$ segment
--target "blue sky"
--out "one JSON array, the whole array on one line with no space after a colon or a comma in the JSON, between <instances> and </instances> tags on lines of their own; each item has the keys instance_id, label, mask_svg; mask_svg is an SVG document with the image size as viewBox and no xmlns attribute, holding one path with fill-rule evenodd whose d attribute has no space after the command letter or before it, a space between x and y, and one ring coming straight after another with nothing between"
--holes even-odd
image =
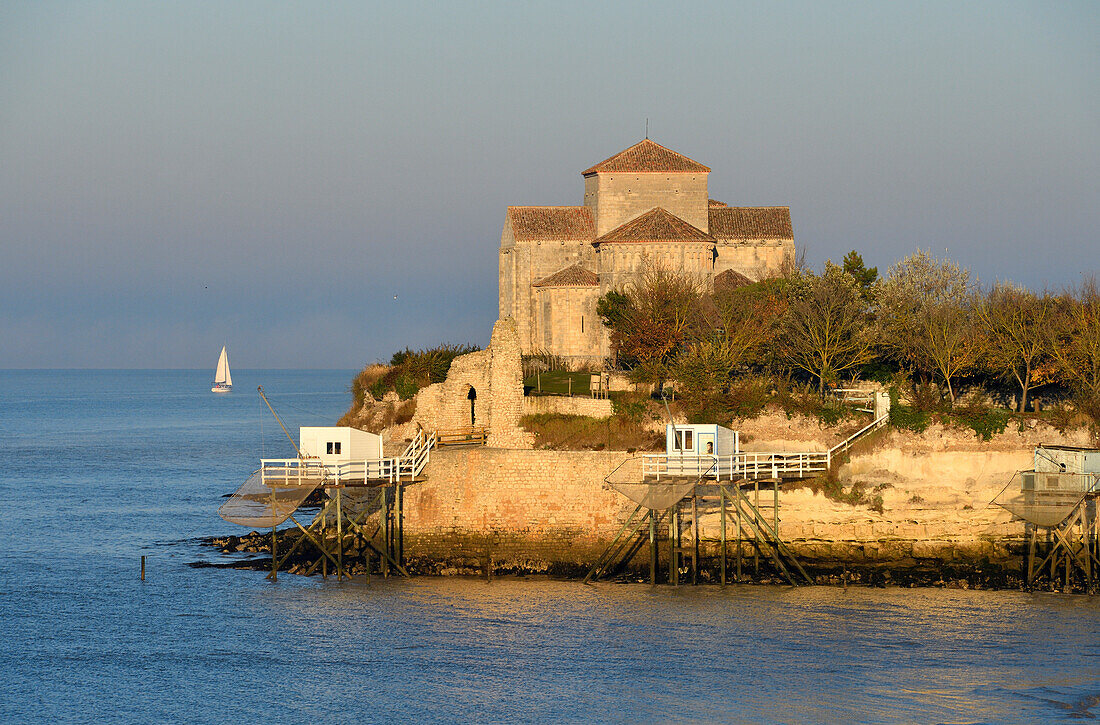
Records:
<instances>
[{"instance_id":1,"label":"blue sky","mask_svg":"<svg viewBox=\"0 0 1100 725\"><path fill-rule=\"evenodd\" d=\"M496 312L496 250L507 204L580 204L583 169L641 139L648 117L651 138L712 167L710 195L733 205L790 205L797 243L815 267L854 248L882 270L919 246L961 261L985 282L1006 278L1034 287L1060 288L1100 269L1100 5L1093 3L412 3L41 3L0 4L0 367L211 367L224 340L239 367L357 367L401 348L445 341L486 343Z\"/></svg>"}]
</instances>

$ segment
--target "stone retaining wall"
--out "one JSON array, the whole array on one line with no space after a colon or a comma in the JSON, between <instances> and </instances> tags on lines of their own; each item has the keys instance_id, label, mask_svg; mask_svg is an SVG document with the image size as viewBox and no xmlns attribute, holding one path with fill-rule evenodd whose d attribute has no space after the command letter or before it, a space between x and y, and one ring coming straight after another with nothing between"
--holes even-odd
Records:
<instances>
[{"instance_id":1,"label":"stone retaining wall","mask_svg":"<svg viewBox=\"0 0 1100 725\"><path fill-rule=\"evenodd\" d=\"M605 418L612 415L612 405L610 399L605 399L579 396L575 397L553 396L526 396L523 401L523 415L540 414L561 414L587 416L597 418Z\"/></svg>"},{"instance_id":2,"label":"stone retaining wall","mask_svg":"<svg viewBox=\"0 0 1100 725\"><path fill-rule=\"evenodd\" d=\"M630 456L626 453L475 448L434 450L423 483L407 488L405 503L406 552L409 556L469 567L492 558L499 570L574 572L590 565L618 530L635 503L603 485L603 478ZM842 504L803 488L780 492L780 535L808 565L824 568L924 568L946 565L1018 567L1019 543L1024 530L1005 511L988 505L1017 469L1027 467L1031 452L965 451L916 454L890 448L855 457L840 471L843 479L882 487L884 513L877 513L866 506ZM700 518L705 555L714 554L719 532L719 514L705 511Z\"/></svg>"}]
</instances>

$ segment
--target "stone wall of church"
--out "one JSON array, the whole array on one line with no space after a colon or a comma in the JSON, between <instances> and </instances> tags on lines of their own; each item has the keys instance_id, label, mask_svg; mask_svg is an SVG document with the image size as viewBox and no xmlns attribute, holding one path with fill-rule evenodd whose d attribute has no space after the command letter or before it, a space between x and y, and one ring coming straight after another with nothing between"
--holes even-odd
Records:
<instances>
[{"instance_id":1,"label":"stone wall of church","mask_svg":"<svg viewBox=\"0 0 1100 725\"><path fill-rule=\"evenodd\" d=\"M589 241L567 240L517 241L512 238L510 229L506 223L502 241L500 256L500 298L499 313L501 319L510 317L515 320L521 351L525 354L534 353L544 348L539 322L541 310L536 288L532 284L571 265L578 264L593 272L598 273L595 250Z\"/></svg>"},{"instance_id":2,"label":"stone wall of church","mask_svg":"<svg viewBox=\"0 0 1100 725\"><path fill-rule=\"evenodd\" d=\"M600 291L625 288L644 269L647 259L668 269L679 271L696 278L703 285L709 285L713 277L714 244L700 242L678 243L663 242L654 244L638 243L604 244L600 246Z\"/></svg>"},{"instance_id":3,"label":"stone wall of church","mask_svg":"<svg viewBox=\"0 0 1100 725\"><path fill-rule=\"evenodd\" d=\"M596 235L600 236L637 217L655 207L661 207L704 232L708 231L709 223L708 200L708 173L662 173L612 174L599 173L585 177L585 190L584 205L592 209L597 224Z\"/></svg>"},{"instance_id":4,"label":"stone wall of church","mask_svg":"<svg viewBox=\"0 0 1100 725\"><path fill-rule=\"evenodd\" d=\"M714 275L731 269L754 280L758 280L777 275L795 262L795 248L792 240L720 241L715 249L717 255L714 266Z\"/></svg>"},{"instance_id":5,"label":"stone wall of church","mask_svg":"<svg viewBox=\"0 0 1100 725\"><path fill-rule=\"evenodd\" d=\"M600 321L596 314L596 306L599 294L599 287L553 287L535 288L539 349L568 358L585 358L573 362L584 362L600 356Z\"/></svg>"},{"instance_id":6,"label":"stone wall of church","mask_svg":"<svg viewBox=\"0 0 1100 725\"><path fill-rule=\"evenodd\" d=\"M499 255L498 290L498 319L509 317L516 318L516 289L519 273L517 260L515 239L510 225L506 219L502 233Z\"/></svg>"}]
</instances>

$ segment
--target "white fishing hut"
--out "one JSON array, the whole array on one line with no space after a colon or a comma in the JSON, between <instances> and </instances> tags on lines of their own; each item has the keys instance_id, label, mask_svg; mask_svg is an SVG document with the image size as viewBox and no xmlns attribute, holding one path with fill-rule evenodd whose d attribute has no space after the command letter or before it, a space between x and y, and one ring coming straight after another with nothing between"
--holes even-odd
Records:
<instances>
[{"instance_id":1,"label":"white fishing hut","mask_svg":"<svg viewBox=\"0 0 1100 725\"><path fill-rule=\"evenodd\" d=\"M1100 470L1100 450L1058 445L1041 445L1035 449L1033 471L1021 472L1021 489L1026 492L1038 492L1048 494L1084 492L1094 490Z\"/></svg>"},{"instance_id":2,"label":"white fishing hut","mask_svg":"<svg viewBox=\"0 0 1100 725\"><path fill-rule=\"evenodd\" d=\"M353 461L375 461L383 458L382 436L346 426L317 427L301 427L299 443L302 456L316 458L326 465L337 464Z\"/></svg>"},{"instance_id":3,"label":"white fishing hut","mask_svg":"<svg viewBox=\"0 0 1100 725\"><path fill-rule=\"evenodd\" d=\"M669 424L666 428L666 452L668 456L694 457L705 456L730 456L740 452L738 432L716 424Z\"/></svg>"}]
</instances>

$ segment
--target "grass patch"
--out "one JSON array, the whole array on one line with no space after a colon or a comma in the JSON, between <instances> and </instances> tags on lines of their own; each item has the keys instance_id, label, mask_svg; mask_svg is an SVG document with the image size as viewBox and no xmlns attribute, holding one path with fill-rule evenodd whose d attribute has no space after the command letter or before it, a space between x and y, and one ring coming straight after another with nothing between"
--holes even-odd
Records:
<instances>
[{"instance_id":1,"label":"grass patch","mask_svg":"<svg viewBox=\"0 0 1100 725\"><path fill-rule=\"evenodd\" d=\"M535 434L535 448L560 450L659 450L664 448L664 436L647 431L631 421L619 417L597 418L575 415L548 413L522 416L520 423L524 429Z\"/></svg>"},{"instance_id":2,"label":"grass patch","mask_svg":"<svg viewBox=\"0 0 1100 725\"><path fill-rule=\"evenodd\" d=\"M528 375L524 379L525 394L534 395L590 395L591 372L576 372L561 370L552 370Z\"/></svg>"}]
</instances>

